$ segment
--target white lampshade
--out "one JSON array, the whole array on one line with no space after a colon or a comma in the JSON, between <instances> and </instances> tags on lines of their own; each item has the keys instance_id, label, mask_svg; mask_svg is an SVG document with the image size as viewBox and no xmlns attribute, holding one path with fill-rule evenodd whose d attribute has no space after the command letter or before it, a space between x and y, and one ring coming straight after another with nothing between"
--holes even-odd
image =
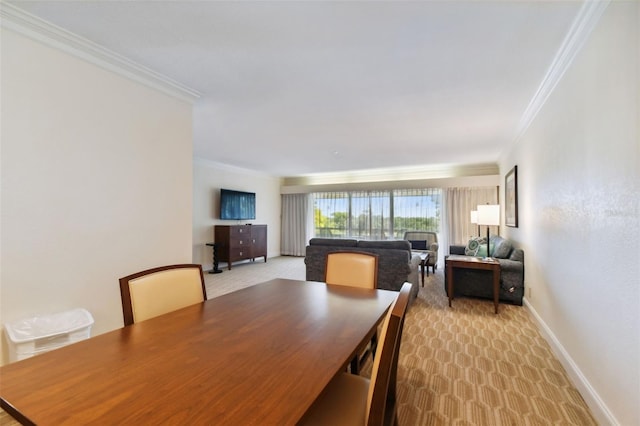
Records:
<instances>
[{"instance_id":1,"label":"white lampshade","mask_svg":"<svg viewBox=\"0 0 640 426\"><path fill-rule=\"evenodd\" d=\"M500 225L500 205L477 205L477 222L479 225L496 226Z\"/></svg>"},{"instance_id":2,"label":"white lampshade","mask_svg":"<svg viewBox=\"0 0 640 426\"><path fill-rule=\"evenodd\" d=\"M478 212L476 211L471 211L470 214L470 220L472 224L477 224L478 222Z\"/></svg>"}]
</instances>

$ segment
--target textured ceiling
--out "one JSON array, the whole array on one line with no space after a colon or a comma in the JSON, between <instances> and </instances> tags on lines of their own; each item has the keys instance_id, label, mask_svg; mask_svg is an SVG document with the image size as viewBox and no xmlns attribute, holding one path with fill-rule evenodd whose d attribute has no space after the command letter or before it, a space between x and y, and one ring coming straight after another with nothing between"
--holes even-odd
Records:
<instances>
[{"instance_id":1,"label":"textured ceiling","mask_svg":"<svg viewBox=\"0 0 640 426\"><path fill-rule=\"evenodd\" d=\"M8 2L30 13L88 39L202 93L194 108L194 157L283 176L368 169L495 163L503 149L513 142L519 131L519 121L542 81L583 2L576 1L511 1L314 2L122 1L48 1Z\"/></svg>"}]
</instances>

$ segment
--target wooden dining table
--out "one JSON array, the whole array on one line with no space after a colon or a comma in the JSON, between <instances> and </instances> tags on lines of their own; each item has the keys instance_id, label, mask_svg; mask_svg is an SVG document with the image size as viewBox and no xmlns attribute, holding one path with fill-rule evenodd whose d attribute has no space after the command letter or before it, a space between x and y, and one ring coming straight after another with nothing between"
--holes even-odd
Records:
<instances>
[{"instance_id":1,"label":"wooden dining table","mask_svg":"<svg viewBox=\"0 0 640 426\"><path fill-rule=\"evenodd\" d=\"M224 425L295 425L334 376L345 369L353 357L365 346L396 296L398 292L327 285L323 283L281 279L275 279L119 329L31 358L0 367L0 406L23 424L54 425L116 424L121 425L155 424Z\"/></svg>"}]
</instances>

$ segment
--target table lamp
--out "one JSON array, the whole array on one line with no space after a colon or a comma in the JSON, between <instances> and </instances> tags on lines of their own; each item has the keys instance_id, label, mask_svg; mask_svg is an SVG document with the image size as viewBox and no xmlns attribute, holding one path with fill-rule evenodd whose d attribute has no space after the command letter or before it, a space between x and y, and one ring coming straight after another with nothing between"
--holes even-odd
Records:
<instances>
[{"instance_id":1,"label":"table lamp","mask_svg":"<svg viewBox=\"0 0 640 426\"><path fill-rule=\"evenodd\" d=\"M477 205L477 212L478 226L483 225L487 226L487 259L491 258L490 252L489 239L489 226L499 226L500 222L500 205Z\"/></svg>"},{"instance_id":2,"label":"table lamp","mask_svg":"<svg viewBox=\"0 0 640 426\"><path fill-rule=\"evenodd\" d=\"M470 214L470 222L473 224L478 224L478 214L477 210L475 211L471 211ZM478 237L480 237L480 225L478 225Z\"/></svg>"}]
</instances>

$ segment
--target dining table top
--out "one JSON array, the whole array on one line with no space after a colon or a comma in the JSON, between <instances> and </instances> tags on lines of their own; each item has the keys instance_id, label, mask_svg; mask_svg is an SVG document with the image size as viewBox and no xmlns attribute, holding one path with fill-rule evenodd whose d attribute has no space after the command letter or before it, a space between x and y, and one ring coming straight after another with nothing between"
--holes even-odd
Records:
<instances>
[{"instance_id":1,"label":"dining table top","mask_svg":"<svg viewBox=\"0 0 640 426\"><path fill-rule=\"evenodd\" d=\"M398 292L328 285L323 283L283 279L274 279L154 318L127 326L50 352L0 367L0 405L22 424L190 424L281 425L296 424L335 375L346 368L350 361L366 344L396 296Z\"/></svg>"}]
</instances>

